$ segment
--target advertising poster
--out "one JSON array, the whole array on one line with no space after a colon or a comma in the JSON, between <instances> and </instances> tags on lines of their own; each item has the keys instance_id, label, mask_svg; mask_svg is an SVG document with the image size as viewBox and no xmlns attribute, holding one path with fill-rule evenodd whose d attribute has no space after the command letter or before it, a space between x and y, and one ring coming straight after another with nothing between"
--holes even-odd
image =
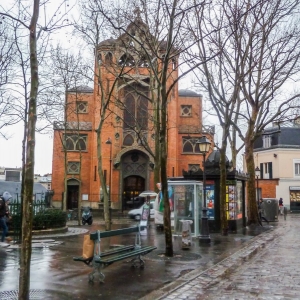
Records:
<instances>
[{"instance_id":1,"label":"advertising poster","mask_svg":"<svg viewBox=\"0 0 300 300\"><path fill-rule=\"evenodd\" d=\"M229 220L233 220L237 219L237 209L236 192L236 188L235 181L229 181L228 183L227 181L226 191L226 195L227 213L227 219Z\"/></svg>"},{"instance_id":2,"label":"advertising poster","mask_svg":"<svg viewBox=\"0 0 300 300\"><path fill-rule=\"evenodd\" d=\"M215 211L214 186L213 184L208 184L210 185L206 185L206 201L207 213L208 219L213 220L215 219Z\"/></svg>"}]
</instances>

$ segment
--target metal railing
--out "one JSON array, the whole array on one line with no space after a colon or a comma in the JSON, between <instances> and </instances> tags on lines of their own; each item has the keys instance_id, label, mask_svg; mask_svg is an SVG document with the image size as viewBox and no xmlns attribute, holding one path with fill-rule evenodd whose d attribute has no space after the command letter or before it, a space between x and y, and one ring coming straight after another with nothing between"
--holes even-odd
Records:
<instances>
[{"instance_id":1,"label":"metal railing","mask_svg":"<svg viewBox=\"0 0 300 300\"><path fill-rule=\"evenodd\" d=\"M16 242L20 242L21 240L22 215L22 207L21 198L17 193L13 201L12 199L8 205L8 206L11 217L12 217L10 223L9 221L8 226L12 229L12 233L13 237ZM49 207L48 203L45 200L45 194L43 193L36 193L38 194L34 194L33 199L32 210L33 216L34 216L45 211L45 209Z\"/></svg>"}]
</instances>

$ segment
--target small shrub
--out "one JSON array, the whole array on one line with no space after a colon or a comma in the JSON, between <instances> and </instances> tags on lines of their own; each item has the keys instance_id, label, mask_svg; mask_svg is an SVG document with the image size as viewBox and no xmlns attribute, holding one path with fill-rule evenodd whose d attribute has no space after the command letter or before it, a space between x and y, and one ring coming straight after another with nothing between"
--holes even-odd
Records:
<instances>
[{"instance_id":1,"label":"small shrub","mask_svg":"<svg viewBox=\"0 0 300 300\"><path fill-rule=\"evenodd\" d=\"M66 212L61 211L63 210L57 209L46 209L45 211L39 212L34 216L33 221L33 230L47 229L52 228L57 228L66 226L67 216Z\"/></svg>"}]
</instances>

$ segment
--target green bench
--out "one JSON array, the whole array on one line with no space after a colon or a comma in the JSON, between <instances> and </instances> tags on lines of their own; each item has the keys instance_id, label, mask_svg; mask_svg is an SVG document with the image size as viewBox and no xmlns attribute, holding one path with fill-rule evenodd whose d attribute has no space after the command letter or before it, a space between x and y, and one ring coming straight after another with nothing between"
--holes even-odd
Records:
<instances>
[{"instance_id":1,"label":"green bench","mask_svg":"<svg viewBox=\"0 0 300 300\"><path fill-rule=\"evenodd\" d=\"M132 227L108 231L98 231L90 233L90 239L94 241L94 255L88 258L78 257L73 258L74 261L80 261L93 268L93 271L89 275L89 281L93 281L95 273L98 273L100 282L104 282L105 275L102 273L102 269L118 261L126 259L131 258L132 266L137 267L143 268L145 263L141 256L142 256L156 249L156 246L142 246L141 241L140 232L142 227L139 225ZM135 238L135 244L131 245L119 246L109 250L101 252L100 247L101 238L105 238L120 235L126 235L132 233L136 233Z\"/></svg>"}]
</instances>

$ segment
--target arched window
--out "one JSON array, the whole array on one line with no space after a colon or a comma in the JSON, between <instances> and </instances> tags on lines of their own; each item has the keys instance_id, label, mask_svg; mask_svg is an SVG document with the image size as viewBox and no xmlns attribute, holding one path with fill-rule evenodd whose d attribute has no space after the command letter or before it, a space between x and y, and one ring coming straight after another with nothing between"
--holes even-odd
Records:
<instances>
[{"instance_id":1,"label":"arched window","mask_svg":"<svg viewBox=\"0 0 300 300\"><path fill-rule=\"evenodd\" d=\"M124 129L128 129L147 130L148 120L149 119L148 112L148 97L147 99L148 92L148 88L140 85L132 85L125 87L124 114L124 123L123 125Z\"/></svg>"},{"instance_id":2,"label":"arched window","mask_svg":"<svg viewBox=\"0 0 300 300\"><path fill-rule=\"evenodd\" d=\"M127 134L124 139L123 141L123 145L126 146L131 146L133 144L134 140L134 139L131 134Z\"/></svg>"},{"instance_id":3,"label":"arched window","mask_svg":"<svg viewBox=\"0 0 300 300\"><path fill-rule=\"evenodd\" d=\"M183 152L189 153L193 153L194 149L192 143L189 141L185 141L183 145Z\"/></svg>"},{"instance_id":4,"label":"arched window","mask_svg":"<svg viewBox=\"0 0 300 300\"><path fill-rule=\"evenodd\" d=\"M149 63L145 56L142 56L139 61L138 64L139 67L144 67L148 68L149 67Z\"/></svg>"},{"instance_id":5,"label":"arched window","mask_svg":"<svg viewBox=\"0 0 300 300\"><path fill-rule=\"evenodd\" d=\"M182 149L183 153L195 153L200 154L199 144L197 144L197 141L201 138L193 137L183 137L182 140L183 147Z\"/></svg>"},{"instance_id":6,"label":"arched window","mask_svg":"<svg viewBox=\"0 0 300 300\"><path fill-rule=\"evenodd\" d=\"M128 93L126 96L124 106L124 128L129 129L133 129L135 125L135 116L136 106L136 102L132 94Z\"/></svg>"},{"instance_id":7,"label":"arched window","mask_svg":"<svg viewBox=\"0 0 300 300\"><path fill-rule=\"evenodd\" d=\"M86 151L87 149L87 135L85 134L66 134L65 136L65 140L66 150L69 151Z\"/></svg>"},{"instance_id":8,"label":"arched window","mask_svg":"<svg viewBox=\"0 0 300 300\"><path fill-rule=\"evenodd\" d=\"M131 67L135 65L135 61L133 57L129 54L124 54L120 57L119 61L119 65L122 66L126 66Z\"/></svg>"},{"instance_id":9,"label":"arched window","mask_svg":"<svg viewBox=\"0 0 300 300\"><path fill-rule=\"evenodd\" d=\"M111 65L113 59L112 54L111 52L108 52L105 57L105 64L110 65Z\"/></svg>"}]
</instances>

